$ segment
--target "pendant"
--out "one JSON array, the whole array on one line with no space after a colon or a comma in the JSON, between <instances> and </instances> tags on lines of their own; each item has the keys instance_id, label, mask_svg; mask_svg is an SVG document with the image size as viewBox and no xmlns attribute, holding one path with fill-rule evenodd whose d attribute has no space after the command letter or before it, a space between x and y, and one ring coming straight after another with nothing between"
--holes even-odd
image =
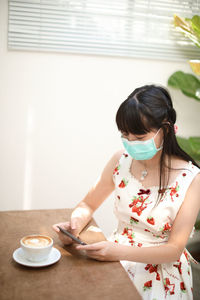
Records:
<instances>
[{"instance_id":1,"label":"pendant","mask_svg":"<svg viewBox=\"0 0 200 300\"><path fill-rule=\"evenodd\" d=\"M141 175L142 175L140 179L142 180L146 179L145 178L148 174L147 170L143 170L145 171L142 171Z\"/></svg>"}]
</instances>

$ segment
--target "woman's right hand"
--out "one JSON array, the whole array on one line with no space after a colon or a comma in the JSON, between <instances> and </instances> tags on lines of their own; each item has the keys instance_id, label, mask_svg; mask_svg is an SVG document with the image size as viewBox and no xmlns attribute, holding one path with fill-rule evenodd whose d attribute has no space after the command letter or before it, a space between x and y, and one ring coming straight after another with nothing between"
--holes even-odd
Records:
<instances>
[{"instance_id":1,"label":"woman's right hand","mask_svg":"<svg viewBox=\"0 0 200 300\"><path fill-rule=\"evenodd\" d=\"M59 226L64 229L68 231L77 237L79 233L77 221L76 219L71 219L71 222L66 222L55 224L52 226L53 230L57 233L59 238L63 243L63 244L68 245L72 244L74 241L69 237L62 233L58 227Z\"/></svg>"}]
</instances>

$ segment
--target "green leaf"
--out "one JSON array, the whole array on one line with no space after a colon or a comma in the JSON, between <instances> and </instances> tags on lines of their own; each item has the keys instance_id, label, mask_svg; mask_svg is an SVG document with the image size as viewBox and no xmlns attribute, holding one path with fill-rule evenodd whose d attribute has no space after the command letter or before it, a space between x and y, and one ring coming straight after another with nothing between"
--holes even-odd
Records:
<instances>
[{"instance_id":1,"label":"green leaf","mask_svg":"<svg viewBox=\"0 0 200 300\"><path fill-rule=\"evenodd\" d=\"M192 17L191 21L191 25L197 36L200 41L200 16L196 15Z\"/></svg>"},{"instance_id":2,"label":"green leaf","mask_svg":"<svg viewBox=\"0 0 200 300\"><path fill-rule=\"evenodd\" d=\"M174 15L174 25L177 29L177 30L181 32L188 38L198 47L200 47L200 41L199 20L200 16L197 15L193 16L193 18L192 19L179 17L178 15Z\"/></svg>"},{"instance_id":3,"label":"green leaf","mask_svg":"<svg viewBox=\"0 0 200 300\"><path fill-rule=\"evenodd\" d=\"M179 146L189 155L196 161L199 162L200 160L200 137L191 137L188 139L181 137L178 136L177 139Z\"/></svg>"},{"instance_id":4,"label":"green leaf","mask_svg":"<svg viewBox=\"0 0 200 300\"><path fill-rule=\"evenodd\" d=\"M179 145L184 151L190 155L192 151L189 143L187 139L182 137L177 136L177 140Z\"/></svg>"},{"instance_id":5,"label":"green leaf","mask_svg":"<svg viewBox=\"0 0 200 300\"><path fill-rule=\"evenodd\" d=\"M200 97L199 99L196 95L197 90L200 89L200 80L199 80L193 75L189 73L185 73L181 71L177 71L170 76L168 80L168 85L174 88L180 89L185 95L193 98L199 101L200 101Z\"/></svg>"},{"instance_id":6,"label":"green leaf","mask_svg":"<svg viewBox=\"0 0 200 300\"><path fill-rule=\"evenodd\" d=\"M198 155L200 155L200 137L190 137L189 139L189 143L192 151Z\"/></svg>"}]
</instances>

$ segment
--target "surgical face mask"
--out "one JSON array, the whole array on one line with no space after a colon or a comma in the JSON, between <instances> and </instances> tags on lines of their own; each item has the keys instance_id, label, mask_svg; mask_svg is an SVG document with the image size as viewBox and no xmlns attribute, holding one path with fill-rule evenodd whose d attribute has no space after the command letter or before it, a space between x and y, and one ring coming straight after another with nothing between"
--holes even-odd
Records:
<instances>
[{"instance_id":1,"label":"surgical face mask","mask_svg":"<svg viewBox=\"0 0 200 300\"><path fill-rule=\"evenodd\" d=\"M160 128L155 135L151 138L145 141L129 141L125 138L121 137L122 141L123 144L125 149L132 158L136 160L148 160L154 157L157 152L162 149L162 145L160 148L156 148L155 142L154 140L160 130Z\"/></svg>"}]
</instances>

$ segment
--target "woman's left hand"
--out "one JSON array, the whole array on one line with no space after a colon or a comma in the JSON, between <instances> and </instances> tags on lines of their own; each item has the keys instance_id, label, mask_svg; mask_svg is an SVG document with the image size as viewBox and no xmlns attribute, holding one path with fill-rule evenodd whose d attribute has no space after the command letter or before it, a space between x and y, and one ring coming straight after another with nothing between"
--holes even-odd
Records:
<instances>
[{"instance_id":1,"label":"woman's left hand","mask_svg":"<svg viewBox=\"0 0 200 300\"><path fill-rule=\"evenodd\" d=\"M100 242L88 245L80 245L76 246L76 249L81 250L85 250L88 257L89 257L96 260L103 261L119 261L120 259L120 245L113 242L105 241L101 241L103 242Z\"/></svg>"}]
</instances>

